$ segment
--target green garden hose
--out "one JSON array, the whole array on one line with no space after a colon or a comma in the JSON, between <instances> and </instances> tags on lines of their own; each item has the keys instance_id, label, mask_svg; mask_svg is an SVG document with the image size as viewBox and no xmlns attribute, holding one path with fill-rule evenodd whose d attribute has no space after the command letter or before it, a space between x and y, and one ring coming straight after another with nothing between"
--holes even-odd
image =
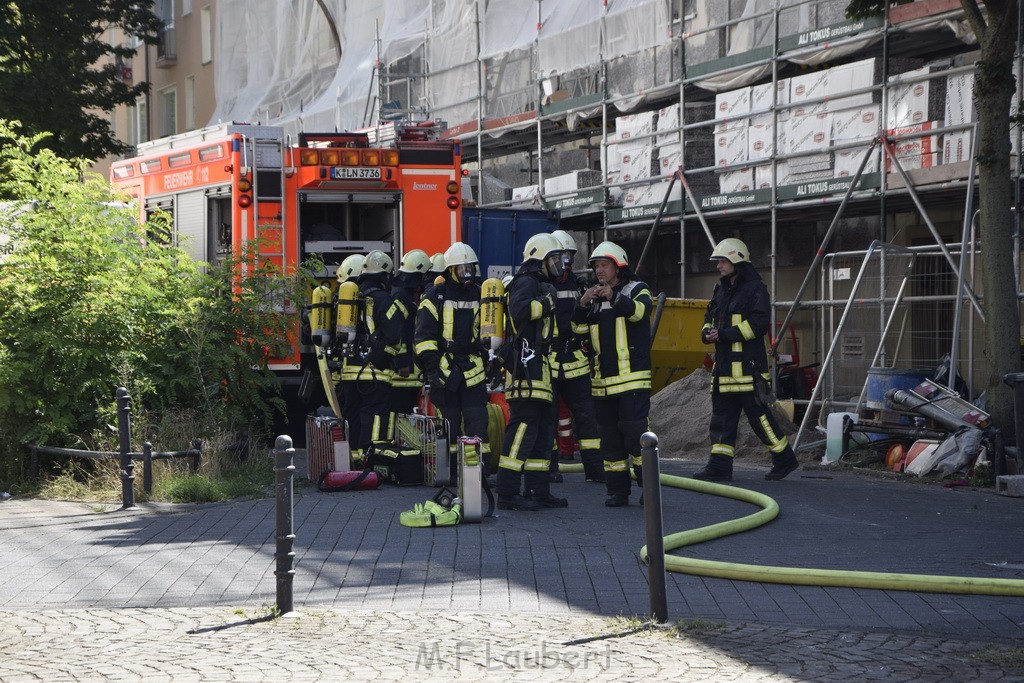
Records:
<instances>
[{"instance_id":1,"label":"green garden hose","mask_svg":"<svg viewBox=\"0 0 1024 683\"><path fill-rule=\"evenodd\" d=\"M668 554L677 549L753 529L775 519L779 511L778 503L769 496L749 490L661 473L660 480L664 486L725 497L760 506L762 510L743 517L691 530L674 533L664 537L666 571L716 578L782 584L961 594L1024 597L1024 580L892 573L766 566L686 558ZM562 472L582 472L582 465L561 465ZM640 557L646 563L648 559L646 545L640 549Z\"/></svg>"}]
</instances>

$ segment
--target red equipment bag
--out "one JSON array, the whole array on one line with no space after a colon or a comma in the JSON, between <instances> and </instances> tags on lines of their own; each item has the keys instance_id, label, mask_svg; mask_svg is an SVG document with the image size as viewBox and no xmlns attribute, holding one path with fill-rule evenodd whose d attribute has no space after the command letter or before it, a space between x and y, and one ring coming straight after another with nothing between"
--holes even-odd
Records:
<instances>
[{"instance_id":1,"label":"red equipment bag","mask_svg":"<svg viewBox=\"0 0 1024 683\"><path fill-rule=\"evenodd\" d=\"M317 485L320 491L327 492L361 490L372 490L381 486L382 478L380 474L370 469L365 469L361 471L327 471L322 474Z\"/></svg>"}]
</instances>

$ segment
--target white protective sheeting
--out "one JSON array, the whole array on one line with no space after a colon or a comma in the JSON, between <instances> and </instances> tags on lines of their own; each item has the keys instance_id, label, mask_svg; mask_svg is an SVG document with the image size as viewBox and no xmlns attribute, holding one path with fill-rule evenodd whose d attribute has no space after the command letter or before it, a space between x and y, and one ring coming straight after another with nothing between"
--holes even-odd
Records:
<instances>
[{"instance_id":1,"label":"white protective sheeting","mask_svg":"<svg viewBox=\"0 0 1024 683\"><path fill-rule=\"evenodd\" d=\"M229 120L283 126L286 132L348 130L370 127L378 118L380 86L378 63L411 76L385 94L396 112L444 120L451 126L507 117L506 131L536 109L538 97L560 88L562 98L601 94L598 74L602 62L627 67L608 71L607 93L619 111L630 111L652 98L661 98L677 89L664 63L679 56L680 30L685 36L685 64L697 66L772 46L775 35L790 36L843 21L848 0L686 0L683 24L669 16L681 6L671 0L470 0L218 0L214 67L218 105L210 124ZM744 64L741 58L733 66L711 69L696 84L712 91L731 90L762 79L772 71L769 58ZM822 43L819 50L795 50L792 60L811 65L864 47L859 43L839 46ZM567 113L569 120L601 111L599 106Z\"/></svg>"}]
</instances>

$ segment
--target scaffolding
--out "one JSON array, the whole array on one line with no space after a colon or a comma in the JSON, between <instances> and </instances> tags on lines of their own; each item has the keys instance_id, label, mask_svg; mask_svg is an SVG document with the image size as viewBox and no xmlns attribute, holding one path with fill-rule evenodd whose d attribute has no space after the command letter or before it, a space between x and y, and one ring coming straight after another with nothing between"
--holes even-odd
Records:
<instances>
[{"instance_id":1,"label":"scaffolding","mask_svg":"<svg viewBox=\"0 0 1024 683\"><path fill-rule=\"evenodd\" d=\"M263 112L267 123L311 129L352 128L397 114L444 119L448 136L463 142L463 159L474 180L477 204L492 207L532 203L560 213L563 226L592 244L611 237L652 256L650 284L676 297L711 291L710 243L724 236L742 236L766 271L776 313L786 310L805 341L817 345L804 359L823 358L836 281L811 277L814 293L793 295L825 227L838 233L826 246L831 270L842 254L859 253L875 241L914 248L930 243L937 253L921 259L959 281L954 255L975 256L974 242L953 244L961 220L970 221L974 182L971 172L974 117L971 100L975 55L970 32L956 0L920 0L887 8L884 16L856 21L844 17L848 0L556 0L389 0L357 11L328 0L343 40L335 75L315 93L281 65L255 74L253 60L218 58L217 69L251 69L244 75L220 73L217 83L238 82L242 90L224 97L218 117L251 120L253 112ZM311 41L288 63L323 62L334 42L308 26L309 17L282 14L251 22L253 45L267 44L288 25ZM979 323L975 281L967 274L948 300L928 303L952 308L954 320L908 318L908 324L965 328ZM247 34L235 24L217 33L232 56L248 54L232 47ZM1012 131L1016 201L1021 204L1020 126ZM953 364L968 365L976 353L971 336L965 350L952 335ZM233 17L229 6L243 0L221 0L217 21ZM246 8L280 5L266 0L244 0ZM1014 71L1022 73L1019 38ZM926 304L911 292L910 305ZM962 300L969 321L960 322Z\"/></svg>"}]
</instances>

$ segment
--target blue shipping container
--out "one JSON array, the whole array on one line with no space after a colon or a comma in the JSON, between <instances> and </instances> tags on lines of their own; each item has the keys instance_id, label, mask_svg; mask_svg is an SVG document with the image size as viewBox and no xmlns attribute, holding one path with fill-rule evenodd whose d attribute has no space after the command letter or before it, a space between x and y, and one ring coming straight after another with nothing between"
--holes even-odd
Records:
<instances>
[{"instance_id":1,"label":"blue shipping container","mask_svg":"<svg viewBox=\"0 0 1024 683\"><path fill-rule=\"evenodd\" d=\"M513 273L521 263L526 242L535 234L549 232L558 228L557 214L544 210L488 208L464 208L462 215L462 240L473 248L478 257L483 278L502 277Z\"/></svg>"}]
</instances>

